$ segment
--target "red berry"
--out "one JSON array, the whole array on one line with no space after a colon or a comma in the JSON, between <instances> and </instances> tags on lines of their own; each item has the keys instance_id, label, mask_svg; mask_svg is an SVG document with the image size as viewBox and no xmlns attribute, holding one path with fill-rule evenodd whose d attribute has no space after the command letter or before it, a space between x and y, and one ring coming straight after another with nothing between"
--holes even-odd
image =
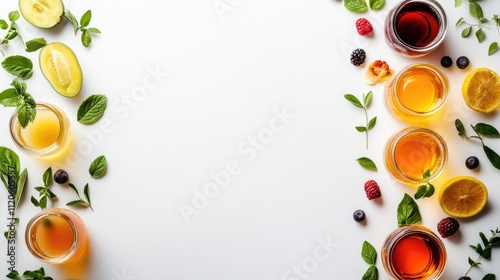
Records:
<instances>
[{"instance_id":1,"label":"red berry","mask_svg":"<svg viewBox=\"0 0 500 280\"><path fill-rule=\"evenodd\" d=\"M364 189L366 193L368 199L371 200L381 197L381 192L377 182L373 180L368 180L364 185Z\"/></svg>"},{"instance_id":2,"label":"red berry","mask_svg":"<svg viewBox=\"0 0 500 280\"><path fill-rule=\"evenodd\" d=\"M359 18L356 22L356 28L359 35L364 36L368 34L373 31L373 28L371 23L365 18Z\"/></svg>"},{"instance_id":3,"label":"red berry","mask_svg":"<svg viewBox=\"0 0 500 280\"><path fill-rule=\"evenodd\" d=\"M459 228L459 222L455 219L451 217L448 217L443 219L438 223L437 228L438 231L441 236L441 237L445 238L450 236L454 234Z\"/></svg>"}]
</instances>

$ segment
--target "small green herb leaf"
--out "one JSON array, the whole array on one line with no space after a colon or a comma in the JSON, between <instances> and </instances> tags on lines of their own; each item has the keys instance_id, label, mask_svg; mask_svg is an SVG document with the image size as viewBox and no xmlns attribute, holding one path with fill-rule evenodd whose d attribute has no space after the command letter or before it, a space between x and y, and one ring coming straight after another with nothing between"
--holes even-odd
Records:
<instances>
[{"instance_id":1,"label":"small green herb leaf","mask_svg":"<svg viewBox=\"0 0 500 280\"><path fill-rule=\"evenodd\" d=\"M475 35L479 43L485 42L483 41L487 38L486 37L485 33L482 28L480 28L476 31Z\"/></svg>"},{"instance_id":2,"label":"small green herb leaf","mask_svg":"<svg viewBox=\"0 0 500 280\"><path fill-rule=\"evenodd\" d=\"M43 182L46 187L51 185L52 179L52 170L50 166L43 174L42 178L43 180Z\"/></svg>"},{"instance_id":3,"label":"small green herb leaf","mask_svg":"<svg viewBox=\"0 0 500 280\"><path fill-rule=\"evenodd\" d=\"M455 121L455 126L457 130L460 137L462 136L466 136L466 133L465 128L461 120L457 118Z\"/></svg>"},{"instance_id":4,"label":"small green herb leaf","mask_svg":"<svg viewBox=\"0 0 500 280\"><path fill-rule=\"evenodd\" d=\"M26 51L29 52L33 52L38 50L45 46L47 43L45 39L43 38L36 38L26 42Z\"/></svg>"},{"instance_id":5,"label":"small green herb leaf","mask_svg":"<svg viewBox=\"0 0 500 280\"><path fill-rule=\"evenodd\" d=\"M373 129L371 128L375 127L377 119L377 117L375 117L371 119L368 124L368 129Z\"/></svg>"},{"instance_id":6,"label":"small green herb leaf","mask_svg":"<svg viewBox=\"0 0 500 280\"><path fill-rule=\"evenodd\" d=\"M489 46L488 51L488 55L490 56L497 52L499 48L498 42L492 42Z\"/></svg>"},{"instance_id":7,"label":"small green herb leaf","mask_svg":"<svg viewBox=\"0 0 500 280\"><path fill-rule=\"evenodd\" d=\"M455 0L455 7L457 7L461 6L462 2L462 0Z\"/></svg>"},{"instance_id":8,"label":"small green herb leaf","mask_svg":"<svg viewBox=\"0 0 500 280\"><path fill-rule=\"evenodd\" d=\"M463 17L462 17L458 19L455 25L455 27L458 27L461 23L465 22L465 21Z\"/></svg>"},{"instance_id":9,"label":"small green herb leaf","mask_svg":"<svg viewBox=\"0 0 500 280\"><path fill-rule=\"evenodd\" d=\"M365 0L344 0L344 5L346 9L352 12L359 13L363 13L368 11L368 6Z\"/></svg>"},{"instance_id":10,"label":"small green herb leaf","mask_svg":"<svg viewBox=\"0 0 500 280\"><path fill-rule=\"evenodd\" d=\"M13 107L17 106L17 102L19 98L19 95L16 90L17 89L11 88L5 90L0 93L0 104L1 104L6 107Z\"/></svg>"},{"instance_id":11,"label":"small green herb leaf","mask_svg":"<svg viewBox=\"0 0 500 280\"><path fill-rule=\"evenodd\" d=\"M431 172L428 168L423 174L422 178L425 179L426 179L430 178L431 174Z\"/></svg>"},{"instance_id":12,"label":"small green herb leaf","mask_svg":"<svg viewBox=\"0 0 500 280\"><path fill-rule=\"evenodd\" d=\"M375 10L380 10L384 7L385 3L385 0L369 0L369 5L370 9Z\"/></svg>"},{"instance_id":13,"label":"small green herb leaf","mask_svg":"<svg viewBox=\"0 0 500 280\"><path fill-rule=\"evenodd\" d=\"M86 47L88 47L92 41L92 38L90 32L87 31L89 30L84 30L83 32L82 30L81 38L82 44Z\"/></svg>"},{"instance_id":14,"label":"small green herb leaf","mask_svg":"<svg viewBox=\"0 0 500 280\"><path fill-rule=\"evenodd\" d=\"M4 20L2 19L0 19L0 29L5 30L9 27L8 23Z\"/></svg>"},{"instance_id":15,"label":"small green herb leaf","mask_svg":"<svg viewBox=\"0 0 500 280\"><path fill-rule=\"evenodd\" d=\"M356 160L360 166L366 169L374 171L377 171L377 167L375 163L370 159L366 157L361 157Z\"/></svg>"},{"instance_id":16,"label":"small green herb leaf","mask_svg":"<svg viewBox=\"0 0 500 280\"><path fill-rule=\"evenodd\" d=\"M421 222L421 216L419 211L418 206L412 197L407 194L405 194L401 202L399 203L397 211L397 219L399 227L415 224Z\"/></svg>"},{"instance_id":17,"label":"small green herb leaf","mask_svg":"<svg viewBox=\"0 0 500 280\"><path fill-rule=\"evenodd\" d=\"M89 205L86 201L79 199L80 200L75 200L71 201L66 204L68 206L73 206L78 205L88 207Z\"/></svg>"},{"instance_id":18,"label":"small green herb leaf","mask_svg":"<svg viewBox=\"0 0 500 280\"><path fill-rule=\"evenodd\" d=\"M80 20L80 26L83 28L87 27L89 25L92 15L92 14L91 10L87 10L82 16Z\"/></svg>"},{"instance_id":19,"label":"small green herb leaf","mask_svg":"<svg viewBox=\"0 0 500 280\"><path fill-rule=\"evenodd\" d=\"M79 28L78 22L74 15L68 10L66 10L64 14L67 19L69 20L73 27L75 34L76 35Z\"/></svg>"},{"instance_id":20,"label":"small green herb leaf","mask_svg":"<svg viewBox=\"0 0 500 280\"><path fill-rule=\"evenodd\" d=\"M363 100L364 104L363 102L365 108L367 108L371 102L373 95L372 91L370 91L364 96Z\"/></svg>"},{"instance_id":21,"label":"small green herb leaf","mask_svg":"<svg viewBox=\"0 0 500 280\"><path fill-rule=\"evenodd\" d=\"M16 176L19 174L20 170L20 161L18 156L14 151L9 148L1 146L0 147L0 171L7 175L9 175L13 170Z\"/></svg>"},{"instance_id":22,"label":"small green herb leaf","mask_svg":"<svg viewBox=\"0 0 500 280\"><path fill-rule=\"evenodd\" d=\"M98 121L103 115L105 111L107 104L107 99L105 95L99 94L95 94L88 97L80 106L77 113L77 119L80 123L85 124L92 124Z\"/></svg>"},{"instance_id":23,"label":"small green herb leaf","mask_svg":"<svg viewBox=\"0 0 500 280\"><path fill-rule=\"evenodd\" d=\"M480 5L474 1L469 1L469 11L471 15L472 16L477 19L483 18L483 13L482 9Z\"/></svg>"},{"instance_id":24,"label":"small green herb leaf","mask_svg":"<svg viewBox=\"0 0 500 280\"><path fill-rule=\"evenodd\" d=\"M420 185L417 190L417 191L414 196L415 199L419 199L424 197L424 196L427 191L427 186L425 185Z\"/></svg>"},{"instance_id":25,"label":"small green herb leaf","mask_svg":"<svg viewBox=\"0 0 500 280\"><path fill-rule=\"evenodd\" d=\"M487 146L485 145L483 145L483 149L487 157L492 164L495 168L500 169L500 157L497 153Z\"/></svg>"},{"instance_id":26,"label":"small green herb leaf","mask_svg":"<svg viewBox=\"0 0 500 280\"><path fill-rule=\"evenodd\" d=\"M363 259L367 264L371 265L375 265L377 257L377 252L375 248L367 241L364 241L362 247L361 255Z\"/></svg>"},{"instance_id":27,"label":"small green herb leaf","mask_svg":"<svg viewBox=\"0 0 500 280\"><path fill-rule=\"evenodd\" d=\"M367 130L367 128L363 126L356 126L355 129L359 132L366 132Z\"/></svg>"},{"instance_id":28,"label":"small green herb leaf","mask_svg":"<svg viewBox=\"0 0 500 280\"><path fill-rule=\"evenodd\" d=\"M478 123L474 126L474 130L479 134L489 137L500 137L500 133L499 132L496 128L491 125L484 123Z\"/></svg>"},{"instance_id":29,"label":"small green herb leaf","mask_svg":"<svg viewBox=\"0 0 500 280\"><path fill-rule=\"evenodd\" d=\"M102 155L93 160L89 168L89 174L93 177L95 178L100 177L104 174L107 168L107 161L104 155Z\"/></svg>"},{"instance_id":30,"label":"small green herb leaf","mask_svg":"<svg viewBox=\"0 0 500 280\"><path fill-rule=\"evenodd\" d=\"M16 207L19 205L23 195L28 175L27 169L25 168L20 174L17 180L17 186L15 198L15 203Z\"/></svg>"},{"instance_id":31,"label":"small green herb leaf","mask_svg":"<svg viewBox=\"0 0 500 280\"><path fill-rule=\"evenodd\" d=\"M461 36L464 38L468 37L471 33L472 29L472 26L467 26L469 27L464 28L461 33Z\"/></svg>"},{"instance_id":32,"label":"small green herb leaf","mask_svg":"<svg viewBox=\"0 0 500 280\"><path fill-rule=\"evenodd\" d=\"M11 56L6 58L2 63L2 67L9 73L13 75L22 79L28 79L32 77L33 71L33 65L32 61L28 58L23 56L17 55L15 56Z\"/></svg>"},{"instance_id":33,"label":"small green herb leaf","mask_svg":"<svg viewBox=\"0 0 500 280\"><path fill-rule=\"evenodd\" d=\"M8 15L9 20L12 22L14 22L18 20L19 18L19 12L17 11L11 11Z\"/></svg>"},{"instance_id":34,"label":"small green herb leaf","mask_svg":"<svg viewBox=\"0 0 500 280\"><path fill-rule=\"evenodd\" d=\"M362 280L377 280L378 278L378 271L377 267L372 265L373 266L370 266L362 277Z\"/></svg>"},{"instance_id":35,"label":"small green herb leaf","mask_svg":"<svg viewBox=\"0 0 500 280\"><path fill-rule=\"evenodd\" d=\"M483 280L496 280L496 278L495 274L494 274L488 273L490 274L486 274L482 279Z\"/></svg>"},{"instance_id":36,"label":"small green herb leaf","mask_svg":"<svg viewBox=\"0 0 500 280\"><path fill-rule=\"evenodd\" d=\"M345 94L344 96L346 100L348 100L350 103L359 108L364 108L364 107L361 102L360 102L358 98L351 94Z\"/></svg>"}]
</instances>

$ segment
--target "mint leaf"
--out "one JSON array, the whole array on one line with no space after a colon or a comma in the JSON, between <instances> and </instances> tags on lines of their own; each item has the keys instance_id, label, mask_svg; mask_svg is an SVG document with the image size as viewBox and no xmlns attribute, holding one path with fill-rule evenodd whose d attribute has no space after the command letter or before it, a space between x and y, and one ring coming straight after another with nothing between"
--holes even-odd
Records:
<instances>
[{"instance_id":1,"label":"mint leaf","mask_svg":"<svg viewBox=\"0 0 500 280\"><path fill-rule=\"evenodd\" d=\"M26 51L29 52L33 52L38 50L45 46L47 43L45 39L43 38L36 38L26 42Z\"/></svg>"},{"instance_id":2,"label":"mint leaf","mask_svg":"<svg viewBox=\"0 0 500 280\"><path fill-rule=\"evenodd\" d=\"M380 10L384 7L385 3L385 0L369 0L369 5L370 9L375 10Z\"/></svg>"},{"instance_id":3,"label":"mint leaf","mask_svg":"<svg viewBox=\"0 0 500 280\"><path fill-rule=\"evenodd\" d=\"M363 13L368 11L368 6L365 0L344 0L344 5L346 9L352 12L359 13Z\"/></svg>"},{"instance_id":4,"label":"mint leaf","mask_svg":"<svg viewBox=\"0 0 500 280\"><path fill-rule=\"evenodd\" d=\"M52 170L50 166L43 174L42 178L43 182L46 187L51 185L52 179Z\"/></svg>"},{"instance_id":5,"label":"mint leaf","mask_svg":"<svg viewBox=\"0 0 500 280\"><path fill-rule=\"evenodd\" d=\"M9 20L12 22L14 22L19 19L20 15L19 17L19 12L17 11L11 11L8 15Z\"/></svg>"},{"instance_id":6,"label":"mint leaf","mask_svg":"<svg viewBox=\"0 0 500 280\"><path fill-rule=\"evenodd\" d=\"M107 167L107 163L106 159L104 155L102 155L93 160L89 168L89 174L92 175L90 176L95 178L97 177L101 177L105 172Z\"/></svg>"},{"instance_id":7,"label":"mint leaf","mask_svg":"<svg viewBox=\"0 0 500 280\"><path fill-rule=\"evenodd\" d=\"M105 111L107 104L107 99L105 95L99 94L95 94L90 96L84 101L83 101L78 110L77 115L77 119L80 123L85 124L92 124L98 121L103 115Z\"/></svg>"},{"instance_id":8,"label":"mint leaf","mask_svg":"<svg viewBox=\"0 0 500 280\"><path fill-rule=\"evenodd\" d=\"M362 280L377 280L378 278L378 271L377 267L372 265L373 266L370 266L362 277Z\"/></svg>"},{"instance_id":9,"label":"mint leaf","mask_svg":"<svg viewBox=\"0 0 500 280\"><path fill-rule=\"evenodd\" d=\"M13 172L14 171L16 176L19 174L20 170L20 161L18 155L12 150L6 147L0 146L0 171L3 173L8 175L13 168Z\"/></svg>"},{"instance_id":10,"label":"mint leaf","mask_svg":"<svg viewBox=\"0 0 500 280\"><path fill-rule=\"evenodd\" d=\"M498 42L492 42L489 47L488 50L488 55L490 56L497 52L499 48Z\"/></svg>"},{"instance_id":11,"label":"mint leaf","mask_svg":"<svg viewBox=\"0 0 500 280\"><path fill-rule=\"evenodd\" d=\"M415 224L421 222L421 216L419 211L418 206L412 197L405 193L405 194L401 202L399 203L397 211L397 219L399 227Z\"/></svg>"},{"instance_id":12,"label":"mint leaf","mask_svg":"<svg viewBox=\"0 0 500 280\"><path fill-rule=\"evenodd\" d=\"M361 166L366 169L374 171L377 171L377 167L375 163L370 159L366 157L361 157L356 160L360 166Z\"/></svg>"},{"instance_id":13,"label":"mint leaf","mask_svg":"<svg viewBox=\"0 0 500 280\"><path fill-rule=\"evenodd\" d=\"M377 257L377 252L375 248L367 241L364 241L362 247L361 255L363 259L367 264L371 265L375 265Z\"/></svg>"},{"instance_id":14,"label":"mint leaf","mask_svg":"<svg viewBox=\"0 0 500 280\"><path fill-rule=\"evenodd\" d=\"M480 5L474 1L469 1L469 11L471 15L472 16L477 19L479 20L479 19L483 18L483 13L482 9Z\"/></svg>"},{"instance_id":15,"label":"mint leaf","mask_svg":"<svg viewBox=\"0 0 500 280\"><path fill-rule=\"evenodd\" d=\"M419 199L424 197L427 191L427 186L425 185L420 185L417 190L417 191L414 196L415 199Z\"/></svg>"},{"instance_id":16,"label":"mint leaf","mask_svg":"<svg viewBox=\"0 0 500 280\"><path fill-rule=\"evenodd\" d=\"M82 16L80 20L80 24L81 28L84 28L88 26L90 22L92 15L91 10L87 10Z\"/></svg>"},{"instance_id":17,"label":"mint leaf","mask_svg":"<svg viewBox=\"0 0 500 280\"><path fill-rule=\"evenodd\" d=\"M15 56L11 56L6 58L2 63L2 67L9 73L15 76L25 80L31 78L33 73L33 65L32 61L28 58L27 58L23 56L17 55Z\"/></svg>"},{"instance_id":18,"label":"mint leaf","mask_svg":"<svg viewBox=\"0 0 500 280\"><path fill-rule=\"evenodd\" d=\"M8 88L10 89L5 90L0 93L0 104L1 104L6 107L13 107L17 106L18 98L19 100L19 95L15 89L13 88Z\"/></svg>"},{"instance_id":19,"label":"mint leaf","mask_svg":"<svg viewBox=\"0 0 500 280\"><path fill-rule=\"evenodd\" d=\"M478 41L480 43L484 42L484 41L486 38L486 36L482 28L479 28L476 32L475 34Z\"/></svg>"}]
</instances>

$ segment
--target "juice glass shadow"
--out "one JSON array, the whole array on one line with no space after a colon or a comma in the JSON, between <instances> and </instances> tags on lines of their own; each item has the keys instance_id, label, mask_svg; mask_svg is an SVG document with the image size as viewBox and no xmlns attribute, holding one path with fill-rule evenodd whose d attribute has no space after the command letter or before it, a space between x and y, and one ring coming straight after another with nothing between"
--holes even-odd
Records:
<instances>
[{"instance_id":1,"label":"juice glass shadow","mask_svg":"<svg viewBox=\"0 0 500 280\"><path fill-rule=\"evenodd\" d=\"M433 51L441 44L445 37L447 29L447 17L445 11L437 1L431 0L404 0L397 4L389 12L385 21L385 38L388 45L397 52L410 57L419 57L427 55Z\"/></svg>"},{"instance_id":2,"label":"juice glass shadow","mask_svg":"<svg viewBox=\"0 0 500 280\"><path fill-rule=\"evenodd\" d=\"M404 68L387 82L385 86L385 94L387 106L393 113L404 121L412 123L425 121L436 115L444 107L449 95L449 81L446 75L436 67L430 64L424 63L416 63L408 65Z\"/></svg>"},{"instance_id":3,"label":"juice glass shadow","mask_svg":"<svg viewBox=\"0 0 500 280\"><path fill-rule=\"evenodd\" d=\"M385 149L385 161L386 167L390 174L397 180L406 185L421 185L436 179L444 170L446 166L448 157L448 152L446 144L443 138L431 129L419 127L407 127L394 135L388 142ZM428 176L424 175L429 172Z\"/></svg>"},{"instance_id":4,"label":"juice glass shadow","mask_svg":"<svg viewBox=\"0 0 500 280\"><path fill-rule=\"evenodd\" d=\"M23 152L29 155L43 158L57 156L68 147L71 140L71 135L70 126L68 118L61 109L53 105L45 103L36 103L36 115L34 121L29 123L24 129L19 122L17 113L13 114L10 120L10 131L11 137L16 146Z\"/></svg>"},{"instance_id":5,"label":"juice glass shadow","mask_svg":"<svg viewBox=\"0 0 500 280\"><path fill-rule=\"evenodd\" d=\"M405 280L415 279L424 280L439 279L445 269L447 256L446 248L441 240L436 234L426 227L418 225L412 225L410 226L404 226L399 228L389 235L384 244L381 251L383 266L391 278Z\"/></svg>"},{"instance_id":6,"label":"juice glass shadow","mask_svg":"<svg viewBox=\"0 0 500 280\"><path fill-rule=\"evenodd\" d=\"M50 263L63 263L77 259L86 252L88 243L88 238L84 223L80 217L75 213L69 210L60 208L50 208L42 211L35 215L29 222L26 229L25 238L28 249L37 259Z\"/></svg>"}]
</instances>

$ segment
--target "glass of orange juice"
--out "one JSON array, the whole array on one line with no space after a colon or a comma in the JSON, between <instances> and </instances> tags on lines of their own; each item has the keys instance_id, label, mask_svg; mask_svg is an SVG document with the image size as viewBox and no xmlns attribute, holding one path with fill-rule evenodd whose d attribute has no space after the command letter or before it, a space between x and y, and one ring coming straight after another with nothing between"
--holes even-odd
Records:
<instances>
[{"instance_id":1,"label":"glass of orange juice","mask_svg":"<svg viewBox=\"0 0 500 280\"><path fill-rule=\"evenodd\" d=\"M387 142L385 153L385 163L389 172L394 178L403 183L409 185L420 185L433 180L439 176L444 170L446 166L448 157L448 152L446 144L443 138L431 129L419 127L407 127L396 134ZM429 176L424 176L427 171Z\"/></svg>"},{"instance_id":2,"label":"glass of orange juice","mask_svg":"<svg viewBox=\"0 0 500 280\"><path fill-rule=\"evenodd\" d=\"M399 279L403 280L414 279L427 279L425 280L437 279L441 276L445 269L447 256L446 248L441 240L436 234L426 227L419 225L412 225L399 228L390 234L383 245L381 252L384 268L392 279Z\"/></svg>"},{"instance_id":3,"label":"glass of orange juice","mask_svg":"<svg viewBox=\"0 0 500 280\"><path fill-rule=\"evenodd\" d=\"M53 105L42 103L37 103L36 108L36 115L34 121L29 123L24 129L18 121L17 113L13 114L10 120L10 130L11 136L15 144L20 150L29 155L40 157L51 157L59 154L69 145L71 132L68 118L61 109Z\"/></svg>"},{"instance_id":4,"label":"glass of orange juice","mask_svg":"<svg viewBox=\"0 0 500 280\"><path fill-rule=\"evenodd\" d=\"M28 249L36 258L49 263L62 263L77 259L87 251L88 239L85 226L81 218L75 213L69 210L60 208L50 208L42 211L35 215L29 222L26 229L25 237Z\"/></svg>"},{"instance_id":5,"label":"glass of orange juice","mask_svg":"<svg viewBox=\"0 0 500 280\"><path fill-rule=\"evenodd\" d=\"M444 106L449 94L449 81L446 75L436 67L430 64L422 63L415 63L406 67L386 83L385 90L387 104L390 110L404 121L409 122L417 122L426 120L433 116Z\"/></svg>"}]
</instances>

